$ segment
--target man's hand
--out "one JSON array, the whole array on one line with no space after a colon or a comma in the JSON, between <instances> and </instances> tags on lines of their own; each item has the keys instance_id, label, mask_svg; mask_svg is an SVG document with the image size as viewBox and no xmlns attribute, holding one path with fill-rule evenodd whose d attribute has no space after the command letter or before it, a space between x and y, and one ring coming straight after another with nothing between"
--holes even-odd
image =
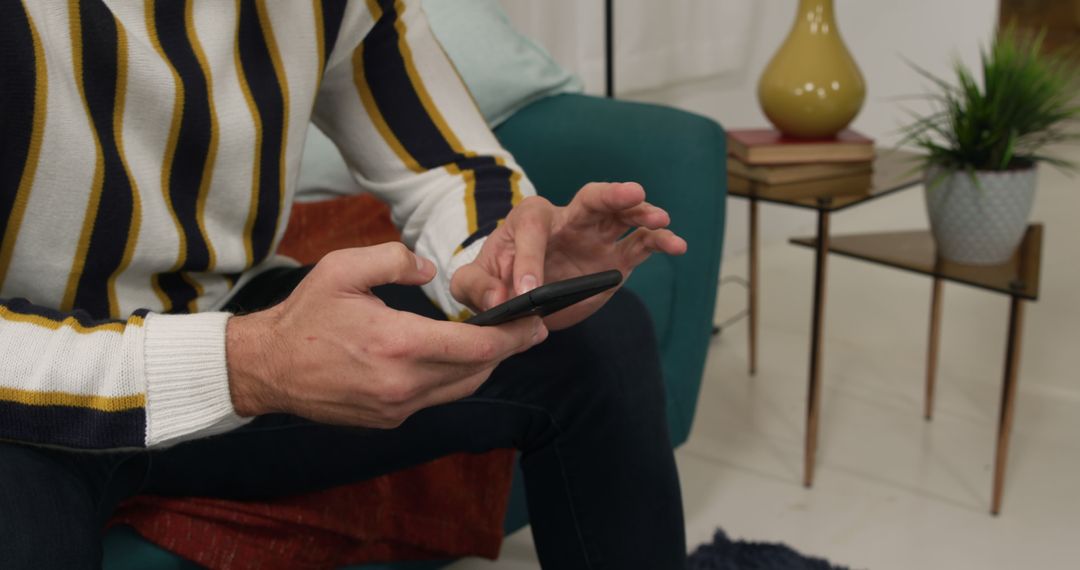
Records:
<instances>
[{"instance_id":1,"label":"man's hand","mask_svg":"<svg viewBox=\"0 0 1080 570\"><path fill-rule=\"evenodd\" d=\"M482 311L543 284L610 269L618 269L626 279L634 268L656 251L678 256L686 252L687 243L667 228L671 220L665 211L646 202L644 189L636 183L592 183L583 187L567 207L557 207L539 196L524 199L488 238L476 260L458 270L451 280L451 291L456 299L476 310ZM615 293L613 289L547 317L544 323L553 330L568 327L586 318L602 306Z\"/></svg>"},{"instance_id":2,"label":"man's hand","mask_svg":"<svg viewBox=\"0 0 1080 570\"><path fill-rule=\"evenodd\" d=\"M548 334L540 319L535 317L493 327L480 327L434 320L388 308L370 292L371 287L388 283L420 286L435 277L435 266L398 243L336 251L324 257L286 300L268 310L230 318L226 335L230 388L236 413L245 417L274 412L290 413L325 423L383 428L396 427L414 412L427 407L472 395L502 359L535 346Z\"/></svg>"}]
</instances>

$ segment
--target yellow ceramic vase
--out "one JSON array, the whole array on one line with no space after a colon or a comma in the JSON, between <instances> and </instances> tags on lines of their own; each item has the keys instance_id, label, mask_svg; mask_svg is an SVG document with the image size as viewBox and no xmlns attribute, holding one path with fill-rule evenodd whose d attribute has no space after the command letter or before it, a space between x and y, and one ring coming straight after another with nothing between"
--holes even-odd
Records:
<instances>
[{"instance_id":1,"label":"yellow ceramic vase","mask_svg":"<svg viewBox=\"0 0 1080 570\"><path fill-rule=\"evenodd\" d=\"M765 68L758 85L759 102L767 118L785 135L800 138L821 138L833 136L848 125L859 112L865 97L865 85L860 71L841 38L835 22L832 0L800 0L795 23L783 44Z\"/></svg>"}]
</instances>

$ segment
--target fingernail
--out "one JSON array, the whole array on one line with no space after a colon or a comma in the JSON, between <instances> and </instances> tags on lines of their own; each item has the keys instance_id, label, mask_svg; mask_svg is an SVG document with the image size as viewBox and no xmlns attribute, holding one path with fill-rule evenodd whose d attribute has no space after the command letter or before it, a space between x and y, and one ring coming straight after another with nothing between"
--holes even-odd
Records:
<instances>
[{"instance_id":1,"label":"fingernail","mask_svg":"<svg viewBox=\"0 0 1080 570\"><path fill-rule=\"evenodd\" d=\"M418 270L423 271L425 267L425 261L423 257L416 255L418 256L414 256Z\"/></svg>"},{"instance_id":2,"label":"fingernail","mask_svg":"<svg viewBox=\"0 0 1080 570\"><path fill-rule=\"evenodd\" d=\"M522 277L519 283L519 294L523 294L537 287L537 279L534 275L528 274Z\"/></svg>"},{"instance_id":3,"label":"fingernail","mask_svg":"<svg viewBox=\"0 0 1080 570\"><path fill-rule=\"evenodd\" d=\"M496 294L494 290L488 290L483 296L483 301L482 299L483 307L481 307L485 310L492 308L495 304L495 298Z\"/></svg>"}]
</instances>

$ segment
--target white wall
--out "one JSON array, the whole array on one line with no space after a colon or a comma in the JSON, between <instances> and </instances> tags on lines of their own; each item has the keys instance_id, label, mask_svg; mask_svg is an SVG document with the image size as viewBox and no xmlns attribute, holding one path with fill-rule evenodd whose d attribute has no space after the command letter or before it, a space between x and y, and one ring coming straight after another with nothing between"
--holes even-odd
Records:
<instances>
[{"instance_id":1,"label":"white wall","mask_svg":"<svg viewBox=\"0 0 1080 570\"><path fill-rule=\"evenodd\" d=\"M868 85L867 99L853 126L885 144L895 144L897 128L906 120L901 106L926 109L921 101L897 102L897 97L921 94L926 85L904 61L904 57L938 74L946 74L957 57L970 64L978 63L978 47L990 39L997 16L997 0L834 0L842 36L861 69ZM741 22L717 22L717 34L748 28L751 33L742 35L740 65L717 76L645 92L618 94L622 98L667 104L710 116L730 128L766 126L767 122L758 107L755 94L758 75L788 32L795 16L796 0L714 0L734 4L750 4L728 13L745 14ZM797 233L813 233L813 215L780 207L764 208L762 224L764 242L782 240ZM729 199L726 252L735 254L746 248L746 207L741 200ZM579 27L568 26L580 36L574 41L595 43L587 52L600 50L603 26L581 39ZM548 46L557 59L572 69L576 62L562 60L566 51L553 44ZM602 88L595 73L584 74L591 93ZM616 15L641 5L616 0ZM685 0L664 0L675 11ZM515 20L516 24L528 32L529 23ZM550 44L558 40L540 36L541 43ZM586 19L597 22L595 14ZM631 14L629 21L640 21ZM517 0L503 0L511 5ZM601 0L588 0L599 5Z\"/></svg>"},{"instance_id":2,"label":"white wall","mask_svg":"<svg viewBox=\"0 0 1080 570\"><path fill-rule=\"evenodd\" d=\"M746 24L755 8L753 0L618 0L613 2L616 28L616 68L624 91L661 87L682 80L712 76L740 68L752 31ZM603 40L604 4L603 0L498 0L517 29L542 44L561 65L579 75L585 82L590 93L602 94L604 85L605 57Z\"/></svg>"}]
</instances>

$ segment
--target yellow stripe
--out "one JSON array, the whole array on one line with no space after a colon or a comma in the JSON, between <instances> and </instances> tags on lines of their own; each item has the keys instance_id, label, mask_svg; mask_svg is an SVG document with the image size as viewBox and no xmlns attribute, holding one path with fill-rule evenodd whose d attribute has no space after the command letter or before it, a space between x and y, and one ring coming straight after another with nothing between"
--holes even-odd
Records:
<instances>
[{"instance_id":1,"label":"yellow stripe","mask_svg":"<svg viewBox=\"0 0 1080 570\"><path fill-rule=\"evenodd\" d=\"M369 11L372 16L373 22L377 22L381 18L383 14L381 6L378 4L377 0L365 0Z\"/></svg>"},{"instance_id":2,"label":"yellow stripe","mask_svg":"<svg viewBox=\"0 0 1080 570\"><path fill-rule=\"evenodd\" d=\"M81 334L86 334L98 332L111 332L122 333L125 327L125 323L111 322L88 326L79 323L73 316L69 316L59 321L36 315L15 312L4 306L0 306L0 319L10 322L31 324L51 330L56 330L62 327L67 327ZM142 316L131 316L126 322L126 326L141 326L145 323Z\"/></svg>"},{"instance_id":3,"label":"yellow stripe","mask_svg":"<svg viewBox=\"0 0 1080 570\"><path fill-rule=\"evenodd\" d=\"M354 80L361 100L366 112L372 120L376 129L398 157L411 171L419 173L426 171L406 149L390 128L380 111L370 90L363 64L363 42L356 49L353 56ZM405 27L401 18L403 8L399 1L396 5L397 16L395 24L399 37L399 49L402 53L410 80L425 110L429 115L454 152L467 155L460 147L460 143L447 126L441 115L436 109L433 115L434 106L413 65L411 53L405 40ZM384 13L376 0L367 0L367 6L375 22L381 19ZM450 164L445 167L452 175L463 173L456 165ZM475 204L473 200L472 206L471 228L476 225ZM471 202L467 199L466 204L467 212ZM450 137L445 135L450 131Z\"/></svg>"},{"instance_id":4,"label":"yellow stripe","mask_svg":"<svg viewBox=\"0 0 1080 570\"><path fill-rule=\"evenodd\" d=\"M279 201L277 219L275 223L275 236L281 225L281 219L284 214L285 206L286 182L286 150L288 146L288 133L290 125L290 98L288 81L267 9L265 0L261 0L256 3L258 17L262 28L277 80L281 90L283 109L281 144L279 151Z\"/></svg>"},{"instance_id":5,"label":"yellow stripe","mask_svg":"<svg viewBox=\"0 0 1080 570\"><path fill-rule=\"evenodd\" d=\"M171 301L165 293L160 283L160 274L154 273L149 280L153 291L161 304L162 312L168 312L172 310Z\"/></svg>"},{"instance_id":6,"label":"yellow stripe","mask_svg":"<svg viewBox=\"0 0 1080 570\"><path fill-rule=\"evenodd\" d=\"M355 50L353 55L354 81L363 106L378 132L394 153L412 172L421 173L426 171L405 148L386 122L377 105L371 92L366 76L363 64L363 42Z\"/></svg>"},{"instance_id":7,"label":"yellow stripe","mask_svg":"<svg viewBox=\"0 0 1080 570\"><path fill-rule=\"evenodd\" d=\"M463 176L466 182L466 188L464 198L469 237L479 230L476 200L475 195L475 171L470 169L463 172ZM510 180L511 190L511 207L516 206L522 199L520 187L521 172L510 168L511 172ZM455 165L446 167L453 175L462 171ZM500 157L495 157L496 164L506 167L504 159ZM459 245L454 249L453 256L464 250L464 245ZM506 218L498 221L497 225L502 225Z\"/></svg>"},{"instance_id":8,"label":"yellow stripe","mask_svg":"<svg viewBox=\"0 0 1080 570\"><path fill-rule=\"evenodd\" d=\"M73 306L78 283L85 266L86 255L94 223L96 219L102 191L104 175L104 156L100 139L92 119L83 81L83 62L81 24L81 17L79 11L79 0L69 0L69 19L75 82L79 91L88 123L90 127L94 141L96 155L95 170L91 183L91 192L64 296L60 306L61 310L70 310Z\"/></svg>"},{"instance_id":9,"label":"yellow stripe","mask_svg":"<svg viewBox=\"0 0 1080 570\"><path fill-rule=\"evenodd\" d=\"M402 56L410 82L426 112L450 147L452 151L468 158L476 156L475 152L466 150L434 103L418 71L410 48L406 39L407 31L404 19L405 6L401 0L395 0L396 19L394 25L398 35L398 48ZM378 131L399 158L414 172L424 172L423 168L407 151L389 127L376 105L365 75L362 56L362 42L353 55L354 79L363 105ZM462 176L466 184L464 199L468 231L469 236L479 230L475 193L475 171L471 169L462 170L455 163L444 166L450 174ZM522 175L515 169L510 176L512 207L522 199L519 182ZM383 16L383 12L376 0L367 0L367 6L376 22ZM505 161L499 157L494 157L498 165L505 167ZM462 80L462 89L466 88Z\"/></svg>"},{"instance_id":10,"label":"yellow stripe","mask_svg":"<svg viewBox=\"0 0 1080 570\"><path fill-rule=\"evenodd\" d=\"M312 0L313 15L315 24L316 50L317 50L316 56L318 61L317 74L317 82L321 85L326 63L324 55L325 51L325 30L324 28L322 4L321 0Z\"/></svg>"},{"instance_id":11,"label":"yellow stripe","mask_svg":"<svg viewBox=\"0 0 1080 570\"><path fill-rule=\"evenodd\" d=\"M464 196L468 235L471 235L477 231L478 227L478 216L475 196L476 182L475 170L470 169L462 171L456 164L450 164L445 167L451 175L462 175L466 185Z\"/></svg>"},{"instance_id":12,"label":"yellow stripe","mask_svg":"<svg viewBox=\"0 0 1080 570\"><path fill-rule=\"evenodd\" d=\"M399 47L410 81L425 110L453 151L468 157L476 156L474 152L466 150L434 103L416 67L413 55L407 41L407 31L404 19L405 6L401 0L395 0L395 10L398 16L395 22L395 27L398 33ZM466 182L465 203L468 231L468 236L479 230L475 192L475 171L471 169L465 171L447 166L450 173L463 173ZM520 191L517 185L518 173L514 172L511 176L512 204L515 205L520 199ZM505 167L504 161L496 156L496 162ZM467 89L462 79L461 88Z\"/></svg>"},{"instance_id":13,"label":"yellow stripe","mask_svg":"<svg viewBox=\"0 0 1080 570\"><path fill-rule=\"evenodd\" d=\"M169 271L176 271L181 267L186 259L187 247L186 237L170 196L170 180L183 112L185 92L180 76L166 55L160 42L155 23L155 0L145 0L146 25L151 43L161 59L168 67L174 80L174 103L169 134L162 166L161 187L163 198L179 239L179 249L176 262ZM155 274L151 280L153 289L165 312L172 310L171 301L160 286L159 274Z\"/></svg>"},{"instance_id":14,"label":"yellow stripe","mask_svg":"<svg viewBox=\"0 0 1080 570\"><path fill-rule=\"evenodd\" d=\"M474 95L468 87L460 71L446 52L444 47L439 43L439 49L443 56L446 63L454 72L459 82L460 86L467 94L478 116L484 116Z\"/></svg>"},{"instance_id":15,"label":"yellow stripe","mask_svg":"<svg viewBox=\"0 0 1080 570\"><path fill-rule=\"evenodd\" d=\"M193 10L194 2L188 2L185 12L185 21L186 29L189 40L206 81L210 119L210 139L196 206L196 222L202 238L208 249L208 270L213 270L216 265L216 253L205 226L205 207L214 170L219 141L219 130L213 91L213 82L210 68L205 53L197 36L193 18ZM197 288L200 296L202 295L201 288Z\"/></svg>"},{"instance_id":16,"label":"yellow stripe","mask_svg":"<svg viewBox=\"0 0 1080 570\"><path fill-rule=\"evenodd\" d=\"M260 167L263 142L263 125L240 61L239 32L240 20L238 15L237 21L237 28L234 34L234 63L243 94L255 127L254 158L252 173L252 186L248 217L245 223L244 234L244 245L246 257L246 267L250 267L254 261L252 241L252 236L258 205L260 181ZM236 0L236 11L239 16L242 9L241 0Z\"/></svg>"},{"instance_id":17,"label":"yellow stripe","mask_svg":"<svg viewBox=\"0 0 1080 570\"><path fill-rule=\"evenodd\" d=\"M206 81L209 111L210 111L210 138L196 205L196 222L202 238L208 249L208 271L216 268L216 252L207 232L205 222L205 207L215 166L219 142L219 128L213 89L213 80L209 64L194 25L193 10L194 2L188 2L185 11L185 25L188 38ZM198 312L198 301L204 296L205 290L201 283L188 273L182 273L181 278L195 289L196 295L188 304L188 313Z\"/></svg>"},{"instance_id":18,"label":"yellow stripe","mask_svg":"<svg viewBox=\"0 0 1080 570\"><path fill-rule=\"evenodd\" d=\"M23 6L29 25L32 38L35 62L35 85L33 126L26 160L10 216L7 222L0 251L0 284L3 283L12 258L14 248L29 199L37 169L46 120L48 82L46 62L40 37L24 1Z\"/></svg>"},{"instance_id":19,"label":"yellow stripe","mask_svg":"<svg viewBox=\"0 0 1080 570\"><path fill-rule=\"evenodd\" d=\"M505 162L501 157L496 157L496 162L501 166L508 168L511 172L510 180L511 188L511 206L513 207L518 205L523 198L520 187L520 180L522 176L521 171L506 167Z\"/></svg>"},{"instance_id":20,"label":"yellow stripe","mask_svg":"<svg viewBox=\"0 0 1080 570\"><path fill-rule=\"evenodd\" d=\"M0 387L0 400L34 406L59 406L83 408L106 412L117 412L145 407L146 398L144 394L111 397L92 395L80 395L61 392L40 392Z\"/></svg>"},{"instance_id":21,"label":"yellow stripe","mask_svg":"<svg viewBox=\"0 0 1080 570\"><path fill-rule=\"evenodd\" d=\"M405 9L402 0L395 0L395 10L398 16L395 21L395 27L398 33L398 39L399 49L402 55L408 76L425 110L447 142L456 153L467 154L463 146L433 102L416 68L411 50L406 40L407 32L403 17Z\"/></svg>"},{"instance_id":22,"label":"yellow stripe","mask_svg":"<svg viewBox=\"0 0 1080 570\"><path fill-rule=\"evenodd\" d=\"M195 289L196 295L188 302L187 309L189 313L198 313L198 302L204 295L205 291L201 283L195 279L191 273L187 272L182 272L180 275L181 279L187 283Z\"/></svg>"},{"instance_id":23,"label":"yellow stripe","mask_svg":"<svg viewBox=\"0 0 1080 570\"><path fill-rule=\"evenodd\" d=\"M456 315L448 315L448 320L455 322L462 322L474 316L473 312L468 309L463 309Z\"/></svg>"},{"instance_id":24,"label":"yellow stripe","mask_svg":"<svg viewBox=\"0 0 1080 570\"><path fill-rule=\"evenodd\" d=\"M121 263L108 279L107 284L110 312L111 316L116 317L119 313L119 304L115 287L116 280L130 265L138 239L141 221L141 200L136 182L130 171L124 151L123 138L123 121L128 69L127 49L128 45L125 31L121 23L116 20L118 47L116 96L113 118L113 129L119 157L132 192L132 214L126 243Z\"/></svg>"}]
</instances>

